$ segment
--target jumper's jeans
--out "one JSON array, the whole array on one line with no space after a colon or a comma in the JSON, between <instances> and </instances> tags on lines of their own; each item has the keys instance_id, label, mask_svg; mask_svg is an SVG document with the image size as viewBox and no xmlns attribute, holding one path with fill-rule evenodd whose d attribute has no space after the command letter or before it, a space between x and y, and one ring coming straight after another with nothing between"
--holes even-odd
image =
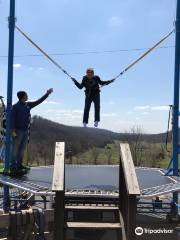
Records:
<instances>
[{"instance_id":1,"label":"jumper's jeans","mask_svg":"<svg viewBox=\"0 0 180 240\"><path fill-rule=\"evenodd\" d=\"M24 150L25 152L26 145L28 141L28 130L21 130L17 129L15 130L16 134L16 137L13 137L12 148L12 157L11 168L19 168L22 164L23 159L24 155Z\"/></svg>"},{"instance_id":2,"label":"jumper's jeans","mask_svg":"<svg viewBox=\"0 0 180 240\"><path fill-rule=\"evenodd\" d=\"M95 97L91 98L87 96L86 95L85 102L84 115L83 119L83 123L88 123L89 115L91 105L92 101L94 103L95 111L95 121L98 121L99 123L100 119L100 94L97 94Z\"/></svg>"}]
</instances>

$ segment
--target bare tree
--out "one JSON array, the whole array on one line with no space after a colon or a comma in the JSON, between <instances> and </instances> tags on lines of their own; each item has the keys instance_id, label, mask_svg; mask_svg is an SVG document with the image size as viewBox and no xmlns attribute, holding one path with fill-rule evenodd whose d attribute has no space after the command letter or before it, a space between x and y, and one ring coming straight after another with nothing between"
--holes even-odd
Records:
<instances>
[{"instance_id":1,"label":"bare tree","mask_svg":"<svg viewBox=\"0 0 180 240\"><path fill-rule=\"evenodd\" d=\"M126 134L126 140L129 144L131 149L133 159L136 166L138 166L140 162L138 161L141 160L142 151L143 145L143 131L141 127L139 126L133 126L128 133L127 131Z\"/></svg>"},{"instance_id":2,"label":"bare tree","mask_svg":"<svg viewBox=\"0 0 180 240\"><path fill-rule=\"evenodd\" d=\"M91 153L93 160L94 164L96 165L97 164L97 160L100 153L100 150L98 148L94 147L91 149Z\"/></svg>"},{"instance_id":3,"label":"bare tree","mask_svg":"<svg viewBox=\"0 0 180 240\"><path fill-rule=\"evenodd\" d=\"M107 159L108 165L112 164L111 163L112 154L112 150L110 146L106 146L105 151Z\"/></svg>"}]
</instances>

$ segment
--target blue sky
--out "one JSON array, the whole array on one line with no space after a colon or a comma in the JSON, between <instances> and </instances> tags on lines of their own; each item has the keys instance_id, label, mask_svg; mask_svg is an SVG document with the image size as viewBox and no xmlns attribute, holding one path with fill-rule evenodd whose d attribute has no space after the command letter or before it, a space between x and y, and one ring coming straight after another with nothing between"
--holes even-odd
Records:
<instances>
[{"instance_id":1,"label":"blue sky","mask_svg":"<svg viewBox=\"0 0 180 240\"><path fill-rule=\"evenodd\" d=\"M146 48L150 47L172 29L175 16L175 0L153 0L149 1L139 0L113 0L109 1L99 0L54 0L50 1L46 0L16 0L16 8L17 24L37 43L49 53L62 53L63 55L53 57L76 78L80 81L87 67L93 67L95 71L103 80L110 79L140 55L144 51L130 51L110 53L71 55L67 53L128 49ZM174 47L163 49L157 49L113 84L102 89L101 96L101 122L100 127L120 132L125 131L136 125L141 126L146 133L155 133L165 131L167 126L168 109L167 105L172 104L173 97ZM15 57L14 64L14 101L16 101L16 91L21 90L26 90L31 100L41 96L50 87L54 87L54 93L45 103L33 110L31 114L36 114L64 124L81 126L82 122L82 116L84 101L84 92L77 89L70 80L44 57ZM8 49L8 26L7 19L9 12L9 0L0 0L0 56L6 56ZM40 54L16 31L15 38L15 55ZM7 57L0 57L0 94L6 96L7 72ZM161 45L164 46L174 46L174 34ZM93 126L93 107L89 126Z\"/></svg>"}]
</instances>

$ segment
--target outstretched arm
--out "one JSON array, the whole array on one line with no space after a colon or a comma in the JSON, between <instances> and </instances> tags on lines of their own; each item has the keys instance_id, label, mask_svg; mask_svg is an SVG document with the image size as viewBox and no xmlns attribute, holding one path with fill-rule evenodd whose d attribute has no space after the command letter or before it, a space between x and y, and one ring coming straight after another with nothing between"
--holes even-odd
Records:
<instances>
[{"instance_id":1,"label":"outstretched arm","mask_svg":"<svg viewBox=\"0 0 180 240\"><path fill-rule=\"evenodd\" d=\"M110 83L114 82L114 80L104 81L102 81L98 76L98 83L103 86L106 85L110 84Z\"/></svg>"},{"instance_id":2,"label":"outstretched arm","mask_svg":"<svg viewBox=\"0 0 180 240\"><path fill-rule=\"evenodd\" d=\"M72 79L75 85L80 89L82 89L84 86L83 79L81 83L80 83L75 79L74 78Z\"/></svg>"},{"instance_id":3,"label":"outstretched arm","mask_svg":"<svg viewBox=\"0 0 180 240\"><path fill-rule=\"evenodd\" d=\"M49 95L53 92L53 91L52 87L51 89L47 90L47 93L41 97L41 98L37 100L32 102L28 102L28 106L31 108L33 108L40 104L47 99Z\"/></svg>"}]
</instances>

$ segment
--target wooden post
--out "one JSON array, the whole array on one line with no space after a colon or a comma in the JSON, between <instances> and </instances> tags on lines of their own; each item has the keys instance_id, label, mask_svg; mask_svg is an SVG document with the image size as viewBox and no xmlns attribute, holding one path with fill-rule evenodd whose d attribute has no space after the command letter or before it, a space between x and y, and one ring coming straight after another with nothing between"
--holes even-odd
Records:
<instances>
[{"instance_id":1,"label":"wooden post","mask_svg":"<svg viewBox=\"0 0 180 240\"><path fill-rule=\"evenodd\" d=\"M137 198L136 197L141 194L140 193L139 185L138 183L134 165L129 146L130 145L122 143L124 144L120 144L120 157L119 178L119 198L120 196L119 204L119 208L122 215L123 220L124 224L125 232L127 240L135 240L136 238L135 234L136 220L136 212L137 206L136 202Z\"/></svg>"},{"instance_id":2,"label":"wooden post","mask_svg":"<svg viewBox=\"0 0 180 240\"><path fill-rule=\"evenodd\" d=\"M55 158L54 167L53 180L52 189L55 193L55 203L54 222L54 240L64 240L65 238L65 213L65 180L64 182L65 174L65 164L64 160L65 148L65 143L63 142L58 142L56 143L55 152Z\"/></svg>"}]
</instances>

